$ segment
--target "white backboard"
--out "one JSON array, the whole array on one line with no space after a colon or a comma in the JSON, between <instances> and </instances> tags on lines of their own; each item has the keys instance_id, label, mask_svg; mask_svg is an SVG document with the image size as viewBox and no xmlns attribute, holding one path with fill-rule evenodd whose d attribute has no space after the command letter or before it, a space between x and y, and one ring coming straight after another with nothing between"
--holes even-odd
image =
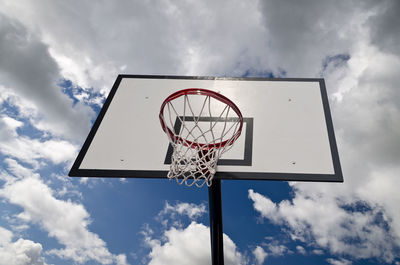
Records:
<instances>
[{"instance_id":1,"label":"white backboard","mask_svg":"<svg viewBox=\"0 0 400 265\"><path fill-rule=\"evenodd\" d=\"M145 177L156 178L165 177L169 168L169 157L171 151L167 137L161 127L158 117L161 105L165 98L174 92L188 88L202 88L215 91L227 97L239 107L244 118L244 125L242 134L231 149L219 161L216 178L227 179L260 179L314 181L343 181L325 85L323 79L289 79L239 78L119 75L70 172L69 176L106 177Z\"/></svg>"}]
</instances>

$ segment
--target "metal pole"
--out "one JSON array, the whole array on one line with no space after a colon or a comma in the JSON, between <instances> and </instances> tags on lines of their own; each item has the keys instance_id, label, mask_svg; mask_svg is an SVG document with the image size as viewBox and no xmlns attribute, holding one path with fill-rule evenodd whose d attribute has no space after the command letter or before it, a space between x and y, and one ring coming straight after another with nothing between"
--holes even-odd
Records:
<instances>
[{"instance_id":1,"label":"metal pole","mask_svg":"<svg viewBox=\"0 0 400 265\"><path fill-rule=\"evenodd\" d=\"M213 179L211 187L208 188L209 200L209 209L210 223L211 245L211 251L212 265L224 265L223 246L223 237L222 214L221 186L221 180L217 179Z\"/></svg>"}]
</instances>

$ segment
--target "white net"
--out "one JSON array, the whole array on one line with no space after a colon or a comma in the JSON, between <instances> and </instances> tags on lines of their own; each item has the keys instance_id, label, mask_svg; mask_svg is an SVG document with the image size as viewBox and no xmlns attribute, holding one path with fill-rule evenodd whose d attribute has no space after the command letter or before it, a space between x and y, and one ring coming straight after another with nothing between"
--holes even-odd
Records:
<instances>
[{"instance_id":1,"label":"white net","mask_svg":"<svg viewBox=\"0 0 400 265\"><path fill-rule=\"evenodd\" d=\"M201 90L207 92L207 94L201 94L181 93L183 94L170 100L166 100L161 109L160 115L160 119L166 133L173 148L170 170L168 174L169 179L175 178L180 185L184 183L188 186L196 185L197 187L201 187L205 184L211 186L213 178L216 172L218 159L231 148L235 140L239 137L242 126L242 117L239 110L231 101L220 95L208 90ZM223 97L223 102L218 96Z\"/></svg>"}]
</instances>

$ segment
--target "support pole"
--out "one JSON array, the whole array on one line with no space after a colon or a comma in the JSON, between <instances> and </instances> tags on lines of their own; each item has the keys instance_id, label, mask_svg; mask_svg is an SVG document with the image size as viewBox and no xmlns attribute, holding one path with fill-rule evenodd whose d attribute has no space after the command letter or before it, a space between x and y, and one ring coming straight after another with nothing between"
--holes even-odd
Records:
<instances>
[{"instance_id":1,"label":"support pole","mask_svg":"<svg viewBox=\"0 0 400 265\"><path fill-rule=\"evenodd\" d=\"M211 245L211 251L212 265L224 265L223 244L223 236L222 213L221 186L221 179L213 179L211 187L208 188L209 200L209 209L210 223Z\"/></svg>"}]
</instances>

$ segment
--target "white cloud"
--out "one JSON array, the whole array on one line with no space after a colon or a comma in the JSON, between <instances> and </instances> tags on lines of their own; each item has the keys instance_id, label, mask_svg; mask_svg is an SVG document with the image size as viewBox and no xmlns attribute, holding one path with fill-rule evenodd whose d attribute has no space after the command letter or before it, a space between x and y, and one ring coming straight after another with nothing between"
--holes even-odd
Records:
<instances>
[{"instance_id":1,"label":"white cloud","mask_svg":"<svg viewBox=\"0 0 400 265\"><path fill-rule=\"evenodd\" d=\"M6 155L16 158L33 165L38 166L37 159L47 159L56 164L70 161L75 158L77 151L77 146L71 144L71 143L64 140L49 140L41 141L37 139L33 139L26 136L21 136L17 133L16 129L23 126L23 123L7 116L3 115L0 118L0 152Z\"/></svg>"},{"instance_id":2,"label":"white cloud","mask_svg":"<svg viewBox=\"0 0 400 265\"><path fill-rule=\"evenodd\" d=\"M12 118L6 116L2 116L1 118L3 123L4 123L5 127L10 130L10 134L13 136L17 136L16 132L15 132L17 128L24 126L23 125L23 123Z\"/></svg>"},{"instance_id":3,"label":"white cloud","mask_svg":"<svg viewBox=\"0 0 400 265\"><path fill-rule=\"evenodd\" d=\"M125 254L118 254L120 255L116 255L115 258L115 264L120 265L128 265L127 258Z\"/></svg>"},{"instance_id":4,"label":"white cloud","mask_svg":"<svg viewBox=\"0 0 400 265\"><path fill-rule=\"evenodd\" d=\"M358 49L359 42L367 42L368 30L365 26L365 23L372 14L376 13L376 7L372 2L360 3L360 1L345 1L325 2L313 0L309 0L301 2L292 0L283 2L271 1L260 1L260 5L262 9L264 24L268 33L269 44L268 49L270 53L270 64L275 73L279 73L280 69L285 71L289 76L296 77L304 76L309 77L313 77L318 76L322 69L324 60L330 56L341 54L350 54Z\"/></svg>"},{"instance_id":5,"label":"white cloud","mask_svg":"<svg viewBox=\"0 0 400 265\"><path fill-rule=\"evenodd\" d=\"M0 226L0 265L45 265L44 259L41 255L42 249L42 244L33 242L33 241L20 238L13 242L12 241L13 236L12 232Z\"/></svg>"},{"instance_id":6,"label":"white cloud","mask_svg":"<svg viewBox=\"0 0 400 265\"><path fill-rule=\"evenodd\" d=\"M399 34L397 34L398 26L400 22L400 19L398 15L398 11L400 10L400 5L399 1L392 0L394 1L386 1L379 4L379 8L376 16L372 16L368 21L368 25L371 29L371 37L372 43L378 46L378 47L386 52L390 52L399 56L400 50L399 46L400 40Z\"/></svg>"},{"instance_id":7,"label":"white cloud","mask_svg":"<svg viewBox=\"0 0 400 265\"><path fill-rule=\"evenodd\" d=\"M13 236L11 231L8 230L2 227L0 227L0 246L3 246L11 242L12 236Z\"/></svg>"},{"instance_id":8,"label":"white cloud","mask_svg":"<svg viewBox=\"0 0 400 265\"><path fill-rule=\"evenodd\" d=\"M181 264L203 265L210 264L211 260L210 232L208 227L198 223L193 222L184 229L177 229L172 227L164 232L165 242L151 238L151 233L147 232L145 241L152 249L149 255L149 265L165 265L172 264L176 265ZM224 235L224 258L225 264L244 264L245 262L243 256L237 251L235 243L226 235Z\"/></svg>"},{"instance_id":9,"label":"white cloud","mask_svg":"<svg viewBox=\"0 0 400 265\"><path fill-rule=\"evenodd\" d=\"M327 249L332 253L339 254L346 254L358 258L377 258L386 262L392 262L396 256L395 250L398 246L390 230L386 231L386 223L377 222L382 214L378 209L373 209L364 212L356 211L346 211L337 204L336 199L320 194L314 194L315 198L296 190L296 195L292 201L286 200L282 201L278 204L274 203L268 198L249 189L249 197L253 202L254 208L265 218L276 224L288 226L290 228L289 232L293 240L298 240ZM268 205L268 207L259 207L264 204Z\"/></svg>"},{"instance_id":10,"label":"white cloud","mask_svg":"<svg viewBox=\"0 0 400 265\"><path fill-rule=\"evenodd\" d=\"M364 188L359 188L358 193L363 199L376 207L383 207L385 213L384 218L389 222L391 230L393 228L393 234L396 238L398 245L400 245L400 214L397 202L400 202L400 195L396 187L400 187L400 182L399 175L400 169L396 168L390 168L385 170L375 171L371 172L369 181L362 187Z\"/></svg>"},{"instance_id":11,"label":"white cloud","mask_svg":"<svg viewBox=\"0 0 400 265\"><path fill-rule=\"evenodd\" d=\"M8 158L7 158L3 161L6 166L8 172L12 174L14 176L9 175L5 175L4 179L7 183L11 183L18 179L29 177L40 178L39 174L33 172L32 170L22 166L16 160Z\"/></svg>"},{"instance_id":12,"label":"white cloud","mask_svg":"<svg viewBox=\"0 0 400 265\"><path fill-rule=\"evenodd\" d=\"M296 248L297 252L303 255L307 254L306 253L306 250L301 246L300 245L296 246Z\"/></svg>"},{"instance_id":13,"label":"white cloud","mask_svg":"<svg viewBox=\"0 0 400 265\"><path fill-rule=\"evenodd\" d=\"M52 134L75 140L79 139L88 131L91 119L94 113L92 109L79 102L74 105L72 100L66 95L62 93L61 88L57 86L57 82L61 78L57 64L52 58L48 51L48 46L41 42L35 33L26 29L23 25L0 12L0 69L1 85L13 89L16 94L32 104L37 108L39 116L33 118L33 125L42 130L51 132Z\"/></svg>"},{"instance_id":14,"label":"white cloud","mask_svg":"<svg viewBox=\"0 0 400 265\"><path fill-rule=\"evenodd\" d=\"M280 256L284 255L285 252L288 252L288 250L286 246L278 244L275 242L273 243L267 244L268 249L269 251L269 255L274 256Z\"/></svg>"},{"instance_id":15,"label":"white cloud","mask_svg":"<svg viewBox=\"0 0 400 265\"><path fill-rule=\"evenodd\" d=\"M257 193L250 189L249 192L249 198L254 201L253 202L253 207L258 211L264 216L269 216L272 218L276 218L277 216L277 208L275 204L272 201L258 193Z\"/></svg>"},{"instance_id":16,"label":"white cloud","mask_svg":"<svg viewBox=\"0 0 400 265\"><path fill-rule=\"evenodd\" d=\"M319 249L315 249L311 252L314 254L318 255L322 255L325 253L321 250Z\"/></svg>"},{"instance_id":17,"label":"white cloud","mask_svg":"<svg viewBox=\"0 0 400 265\"><path fill-rule=\"evenodd\" d=\"M11 118L4 115L3 115L1 116L0 117L0 126L1 130L0 131L0 136L1 142L5 141L9 141L18 136L16 129L22 126L24 124L21 122Z\"/></svg>"},{"instance_id":18,"label":"white cloud","mask_svg":"<svg viewBox=\"0 0 400 265\"><path fill-rule=\"evenodd\" d=\"M188 216L191 220L194 220L206 213L206 208L205 204L201 204L199 205L192 203L178 202L174 205L172 205L167 202L166 201L164 208L160 213L160 215L167 215L165 214L176 215L174 214L184 215Z\"/></svg>"},{"instance_id":19,"label":"white cloud","mask_svg":"<svg viewBox=\"0 0 400 265\"><path fill-rule=\"evenodd\" d=\"M398 118L400 115L400 109L397 103L400 98L397 82L398 71L396 71L400 66L400 56L395 57L384 53L373 47L363 47L353 58L349 60L349 69L347 73L347 77L340 83L339 90L344 91L342 101L334 105L334 113L337 117L335 122L340 133L339 143L344 147L343 154L346 155L350 150L360 155L367 165L380 166L396 165L400 154L400 144L397 140L400 135L400 122ZM357 81L356 83L347 81L349 78ZM354 146L358 146L356 150L351 150ZM346 163L349 158L344 156ZM362 69L361 73L358 69Z\"/></svg>"},{"instance_id":20,"label":"white cloud","mask_svg":"<svg viewBox=\"0 0 400 265\"><path fill-rule=\"evenodd\" d=\"M54 237L59 243L66 247L63 249L53 249L46 252L52 254L64 259L71 259L75 262L82 263L92 260L101 264L109 264L113 263L122 264L126 264L126 259L125 254L118 255L114 255L109 252L104 241L96 234L87 230L90 223L89 215L83 206L72 202L59 200L54 197L52 190L39 179L29 177L22 180L7 184L0 191L0 196L8 199L10 203L20 206L23 210L18 216L28 222L32 222L40 225L48 233L50 237Z\"/></svg>"},{"instance_id":21,"label":"white cloud","mask_svg":"<svg viewBox=\"0 0 400 265\"><path fill-rule=\"evenodd\" d=\"M257 264L259 264L260 265L264 263L264 261L268 255L268 253L264 251L264 250L261 246L257 246L253 251L253 256L254 254Z\"/></svg>"},{"instance_id":22,"label":"white cloud","mask_svg":"<svg viewBox=\"0 0 400 265\"><path fill-rule=\"evenodd\" d=\"M259 246L256 246L256 247L252 252L254 256L257 263L258 264L263 264L266 258L271 256L274 257L283 256L285 253L292 254L292 252L288 250L287 246L281 245L278 241L274 241L270 243L262 243L263 247Z\"/></svg>"},{"instance_id":23,"label":"white cloud","mask_svg":"<svg viewBox=\"0 0 400 265\"><path fill-rule=\"evenodd\" d=\"M268 42L262 17L257 1L238 1L230 2L200 1L177 2L165 0L150 4L128 1L104 3L90 3L82 1L74 1L74 9L66 8L64 4L40 1L33 4L29 1L18 2L6 1L4 9L8 15L17 19L32 31L36 32L50 48L50 52L61 69L61 74L82 87L94 87L99 90L109 90L117 73L122 71L130 73L147 74L230 74L241 75L250 68L264 71L269 53L265 52ZM58 14L56 20L53 14Z\"/></svg>"},{"instance_id":24,"label":"white cloud","mask_svg":"<svg viewBox=\"0 0 400 265\"><path fill-rule=\"evenodd\" d=\"M334 265L351 265L352 263L352 262L343 258L338 260L336 259L329 258L326 260L329 264Z\"/></svg>"},{"instance_id":25,"label":"white cloud","mask_svg":"<svg viewBox=\"0 0 400 265\"><path fill-rule=\"evenodd\" d=\"M184 216L189 218L189 220L194 221L196 220L206 213L206 205L203 203L198 205L198 204L182 202L176 202L175 204L171 204L166 200L163 210L160 211L156 218L164 227L173 226L182 228L183 225L182 218Z\"/></svg>"},{"instance_id":26,"label":"white cloud","mask_svg":"<svg viewBox=\"0 0 400 265\"><path fill-rule=\"evenodd\" d=\"M17 110L19 117L24 118L28 118L37 117L38 115L36 106L28 99L18 96L12 89L4 87L4 86L0 84L0 104L6 103L13 108ZM4 108L4 110L0 112L5 113L6 108Z\"/></svg>"}]
</instances>

